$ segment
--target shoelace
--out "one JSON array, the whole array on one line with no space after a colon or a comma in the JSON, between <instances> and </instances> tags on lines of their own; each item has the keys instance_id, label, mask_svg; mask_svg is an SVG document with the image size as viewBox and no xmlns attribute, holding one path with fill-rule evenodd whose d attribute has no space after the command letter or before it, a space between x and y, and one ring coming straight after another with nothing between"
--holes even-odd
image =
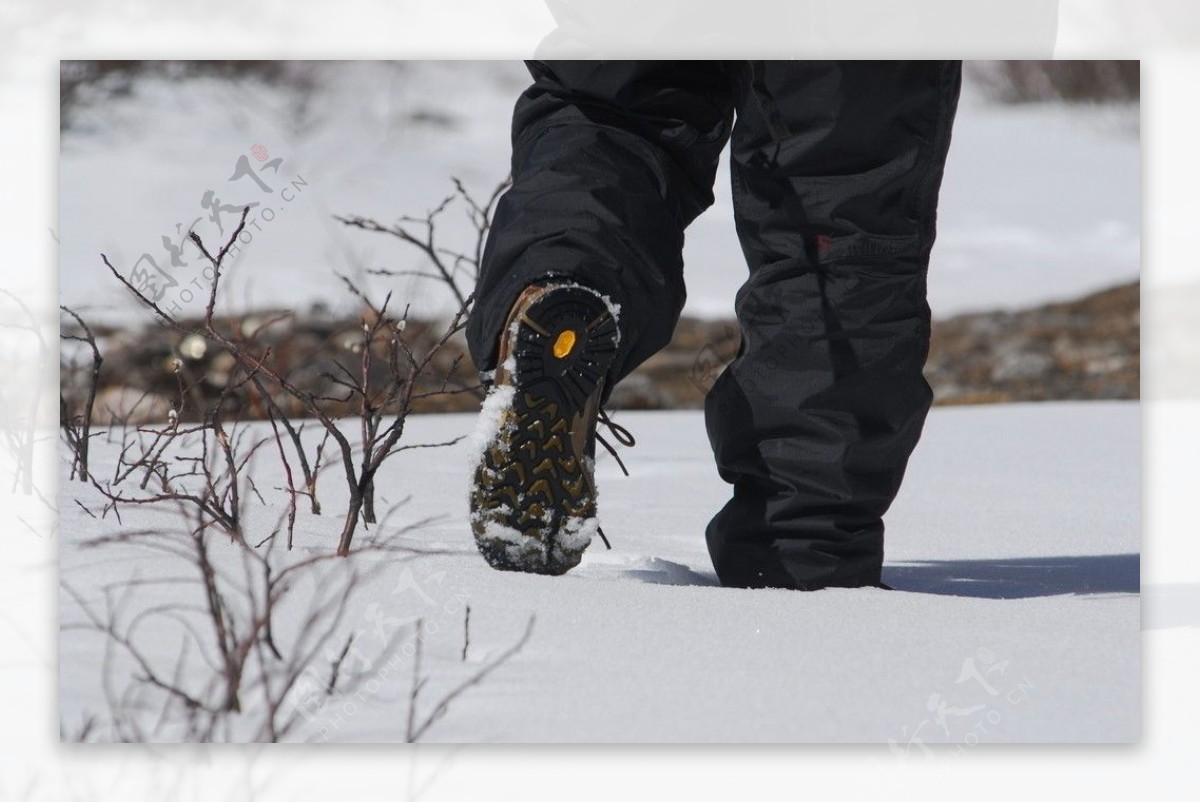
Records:
<instances>
[{"instance_id":1,"label":"shoelace","mask_svg":"<svg viewBox=\"0 0 1200 803\"><path fill-rule=\"evenodd\" d=\"M635 437L625 428L611 419L605 410L599 410L597 417L598 422L604 424L617 442L626 447L632 447L636 445ZM625 476L629 477L629 472L615 448L597 431L596 438L615 459Z\"/></svg>"},{"instance_id":2,"label":"shoelace","mask_svg":"<svg viewBox=\"0 0 1200 803\"><path fill-rule=\"evenodd\" d=\"M598 422L604 424L617 442L626 447L632 447L636 445L636 441L634 437L627 429L613 421L602 408L597 415ZM624 474L628 477L629 473L620 456L614 447L597 431L595 435L596 439L614 458ZM602 528L597 524L597 532L607 549L613 549Z\"/></svg>"}]
</instances>

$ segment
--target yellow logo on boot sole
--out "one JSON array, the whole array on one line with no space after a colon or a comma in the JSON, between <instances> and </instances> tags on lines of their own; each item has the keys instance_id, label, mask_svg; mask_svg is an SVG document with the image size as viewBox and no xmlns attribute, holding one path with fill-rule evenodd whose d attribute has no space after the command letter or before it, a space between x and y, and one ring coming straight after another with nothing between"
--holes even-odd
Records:
<instances>
[{"instance_id":1,"label":"yellow logo on boot sole","mask_svg":"<svg viewBox=\"0 0 1200 803\"><path fill-rule=\"evenodd\" d=\"M552 350L555 357L561 359L570 354L574 347L576 342L576 336L573 330L563 330L558 336L554 344Z\"/></svg>"}]
</instances>

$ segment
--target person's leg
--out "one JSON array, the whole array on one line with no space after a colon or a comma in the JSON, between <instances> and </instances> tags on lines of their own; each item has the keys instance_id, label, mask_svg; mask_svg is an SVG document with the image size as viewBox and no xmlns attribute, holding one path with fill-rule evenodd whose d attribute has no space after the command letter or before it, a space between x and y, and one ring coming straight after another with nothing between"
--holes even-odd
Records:
<instances>
[{"instance_id":1,"label":"person's leg","mask_svg":"<svg viewBox=\"0 0 1200 803\"><path fill-rule=\"evenodd\" d=\"M719 156L728 139L734 110L728 69L720 62L529 62L534 82L517 100L513 122L512 186L500 199L484 253L467 334L471 355L480 372L495 369L499 334L518 295L529 285L552 276L569 278L609 296L619 306L620 344L605 390L669 342L685 298L681 255L684 228L713 202L712 187Z\"/></svg>"},{"instance_id":2,"label":"person's leg","mask_svg":"<svg viewBox=\"0 0 1200 803\"><path fill-rule=\"evenodd\" d=\"M707 540L718 576L724 585L806 588L879 584L883 555L883 516L897 492L911 451L917 442L933 395L922 374L930 336L925 274L934 237L936 204L960 82L959 62L773 62L750 65L736 83L737 116L731 149L736 226L751 273L735 304L743 337L740 353L711 389L705 406L708 429L721 476L734 486L733 498L708 525Z\"/></svg>"},{"instance_id":3,"label":"person's leg","mask_svg":"<svg viewBox=\"0 0 1200 803\"><path fill-rule=\"evenodd\" d=\"M480 553L495 569L561 574L578 564L599 528L592 468L600 407L614 383L669 341L684 300L681 254L684 228L710 203L718 157L728 137L734 107L726 67L713 62L538 62L530 65L535 82L519 99L514 116L513 185L500 201L486 246L467 334L472 356L480 372L494 371L481 416L470 500L470 523Z\"/></svg>"}]
</instances>

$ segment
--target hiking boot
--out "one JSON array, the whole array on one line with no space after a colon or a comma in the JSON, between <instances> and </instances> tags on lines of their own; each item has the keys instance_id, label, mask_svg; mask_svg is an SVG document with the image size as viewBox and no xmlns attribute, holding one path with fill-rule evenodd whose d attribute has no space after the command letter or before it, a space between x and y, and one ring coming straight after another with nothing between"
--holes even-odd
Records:
<instances>
[{"instance_id":1,"label":"hiking boot","mask_svg":"<svg viewBox=\"0 0 1200 803\"><path fill-rule=\"evenodd\" d=\"M617 308L597 292L574 284L531 285L517 298L502 333L494 381L483 406L475 439L477 455L470 498L470 522L478 550L495 569L559 575L576 566L595 535L605 538L598 525L593 470L597 420L604 421L623 444L633 445L627 431L609 421L599 408L605 379L618 347Z\"/></svg>"}]
</instances>

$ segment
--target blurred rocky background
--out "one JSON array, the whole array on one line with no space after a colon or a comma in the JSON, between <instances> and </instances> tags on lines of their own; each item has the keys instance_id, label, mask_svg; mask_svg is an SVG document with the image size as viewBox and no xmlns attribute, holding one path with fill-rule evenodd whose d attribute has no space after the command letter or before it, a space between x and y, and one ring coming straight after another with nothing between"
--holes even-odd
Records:
<instances>
[{"instance_id":1,"label":"blurred rocky background","mask_svg":"<svg viewBox=\"0 0 1200 803\"><path fill-rule=\"evenodd\" d=\"M938 405L1030 401L1140 398L1139 284L1130 283L1068 302L1048 304L1021 311L1001 311L965 314L935 322L926 373ZM231 379L232 358L195 335L182 336L154 324L139 328L95 327L95 334L104 359L94 415L100 424L127 418L133 423L164 419L176 408L185 420L212 406ZM325 404L330 414L353 414L337 401L339 364L352 369L361 363L362 318L333 318L317 307L303 314L281 310L225 320L223 328L270 348L270 363L298 385L330 400ZM674 409L702 407L706 390L737 352L741 334L734 320L709 320L683 317L670 344L617 386L610 401L610 409ZM448 390L419 400L413 408L423 413L476 411L481 393L461 339L439 353L433 375L417 386L420 393ZM68 409L77 414L83 407L91 367L90 352L77 341L63 340L62 387ZM404 333L415 353L426 351L442 333L442 324L410 319ZM248 391L231 393L225 403L251 417L265 416L262 406ZM385 357L381 345L375 370L385 371ZM78 328L64 323L63 334L80 334Z\"/></svg>"}]
</instances>

